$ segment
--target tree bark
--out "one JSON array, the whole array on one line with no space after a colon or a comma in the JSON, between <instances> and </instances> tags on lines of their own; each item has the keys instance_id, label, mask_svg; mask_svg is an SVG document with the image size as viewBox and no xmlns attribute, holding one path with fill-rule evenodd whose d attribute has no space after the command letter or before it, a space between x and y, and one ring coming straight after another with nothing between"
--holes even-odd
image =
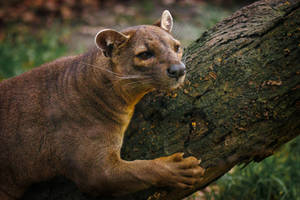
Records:
<instances>
[{"instance_id":1,"label":"tree bark","mask_svg":"<svg viewBox=\"0 0 300 200\"><path fill-rule=\"evenodd\" d=\"M178 152L185 152L185 156L192 155L202 159L201 166L207 170L203 179L194 190L180 191L166 188L160 189L154 188L118 199L162 199L174 200L181 199L206 186L220 177L234 166L242 163L246 164L252 161L259 161L273 154L275 150L283 144L299 135L300 131L300 29L300 0L263 0L241 9L206 32L185 50L186 64L188 68L187 81L183 88L166 95L158 92L149 94L137 105L135 114L126 135L123 147L123 158L128 160L141 159L150 159ZM38 185L30 189L23 199L74 199L87 200L96 199L82 194L70 183L60 179L54 181ZM118 198L97 198L101 199L116 199Z\"/></svg>"}]
</instances>

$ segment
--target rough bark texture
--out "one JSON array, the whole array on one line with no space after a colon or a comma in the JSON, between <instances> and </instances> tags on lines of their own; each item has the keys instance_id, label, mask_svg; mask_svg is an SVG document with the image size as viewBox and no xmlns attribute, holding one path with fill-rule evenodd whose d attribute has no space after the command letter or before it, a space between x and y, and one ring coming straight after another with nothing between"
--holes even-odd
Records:
<instances>
[{"instance_id":1,"label":"rough bark texture","mask_svg":"<svg viewBox=\"0 0 300 200\"><path fill-rule=\"evenodd\" d=\"M150 159L178 152L184 152L202 159L201 167L206 168L206 173L202 181L197 189L204 187L221 176L237 164L259 161L273 154L278 147L297 136L300 132L300 19L300 0L263 0L243 8L218 24L212 29L205 33L186 50L186 63L189 70L186 83L183 89L167 95L156 93L147 95L138 105L133 119L127 132L123 148L123 157L128 160L141 159ZM73 184L61 179L57 179L49 183L40 184L31 188L23 199L61 199L89 200L98 198L89 197L79 192ZM183 191L153 188L121 199L166 199L173 200L180 199L196 191L196 190Z\"/></svg>"}]
</instances>

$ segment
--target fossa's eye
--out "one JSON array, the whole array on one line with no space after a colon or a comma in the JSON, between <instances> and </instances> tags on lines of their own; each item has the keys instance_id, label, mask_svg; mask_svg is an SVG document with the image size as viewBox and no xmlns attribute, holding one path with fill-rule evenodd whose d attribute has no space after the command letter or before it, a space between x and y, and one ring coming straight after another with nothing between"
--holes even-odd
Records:
<instances>
[{"instance_id":1,"label":"fossa's eye","mask_svg":"<svg viewBox=\"0 0 300 200\"><path fill-rule=\"evenodd\" d=\"M149 51L144 51L146 52L142 52L136 55L137 57L143 60L146 60L151 58L155 55L153 53Z\"/></svg>"},{"instance_id":2,"label":"fossa's eye","mask_svg":"<svg viewBox=\"0 0 300 200\"><path fill-rule=\"evenodd\" d=\"M180 45L175 45L174 47L174 51L177 53L181 52L180 51Z\"/></svg>"}]
</instances>

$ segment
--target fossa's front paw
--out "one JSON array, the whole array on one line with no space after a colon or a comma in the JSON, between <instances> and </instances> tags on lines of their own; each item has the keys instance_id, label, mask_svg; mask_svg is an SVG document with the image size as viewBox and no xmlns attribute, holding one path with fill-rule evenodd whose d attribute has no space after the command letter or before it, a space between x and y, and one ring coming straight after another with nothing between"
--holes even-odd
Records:
<instances>
[{"instance_id":1,"label":"fossa's front paw","mask_svg":"<svg viewBox=\"0 0 300 200\"><path fill-rule=\"evenodd\" d=\"M156 186L167 186L179 188L184 189L188 189L192 188L196 185L201 181L204 174L205 170L199 166L201 161L196 158L192 156L185 158L183 157L183 153L176 153L170 156L158 158L154 160L153 174L156 178Z\"/></svg>"}]
</instances>

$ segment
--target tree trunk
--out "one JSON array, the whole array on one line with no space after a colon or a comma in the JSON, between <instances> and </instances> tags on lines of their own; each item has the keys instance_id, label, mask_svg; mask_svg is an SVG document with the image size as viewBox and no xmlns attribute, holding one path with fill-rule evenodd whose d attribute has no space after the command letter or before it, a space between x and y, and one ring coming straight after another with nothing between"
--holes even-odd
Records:
<instances>
[{"instance_id":1,"label":"tree trunk","mask_svg":"<svg viewBox=\"0 0 300 200\"><path fill-rule=\"evenodd\" d=\"M197 40L186 49L185 56L188 69L187 80L184 88L165 95L161 93L152 93L148 95L137 105L135 114L126 135L123 147L123 157L128 160L141 159L150 159L178 152L185 152L185 156L192 155L202 159L201 166L207 170L202 181L195 190L183 191L152 188L120 199L163 199L174 200L181 199L204 187L224 174L237 164L259 161L273 154L278 147L297 136L300 132L300 42L300 0L263 0L243 8L218 24L212 29L206 32ZM50 183L41 184L34 187L25 195L24 199L96 199L82 194L70 183L58 179Z\"/></svg>"}]
</instances>

